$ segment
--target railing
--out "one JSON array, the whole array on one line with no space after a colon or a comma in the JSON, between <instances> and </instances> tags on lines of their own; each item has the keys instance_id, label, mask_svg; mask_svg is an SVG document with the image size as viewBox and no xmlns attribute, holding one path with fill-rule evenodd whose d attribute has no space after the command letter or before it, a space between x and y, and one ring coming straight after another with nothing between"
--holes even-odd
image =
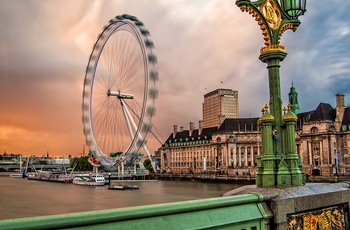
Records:
<instances>
[{"instance_id":1,"label":"railing","mask_svg":"<svg viewBox=\"0 0 350 230\"><path fill-rule=\"evenodd\" d=\"M58 215L4 220L0 221L0 229L67 229L71 228L78 229L130 229L134 230L139 229L206 229L210 228L221 229L252 230L261 230L265 229L269 217L262 207L263 197L258 194L247 194L216 198L151 205L114 209Z\"/></svg>"}]
</instances>

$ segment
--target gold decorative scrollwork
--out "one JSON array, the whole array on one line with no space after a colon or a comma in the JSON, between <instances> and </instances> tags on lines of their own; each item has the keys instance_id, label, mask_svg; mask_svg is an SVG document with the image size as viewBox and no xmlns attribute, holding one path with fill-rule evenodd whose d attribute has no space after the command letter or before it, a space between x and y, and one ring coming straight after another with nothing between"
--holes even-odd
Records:
<instances>
[{"instance_id":1,"label":"gold decorative scrollwork","mask_svg":"<svg viewBox=\"0 0 350 230\"><path fill-rule=\"evenodd\" d=\"M265 42L264 41L265 46L269 46L271 43L271 41L268 29L265 24L262 18L259 13L256 12L255 8L249 5L248 6L244 5L240 7L240 8L242 12L247 12L253 16L258 23L262 32L263 38Z\"/></svg>"},{"instance_id":2,"label":"gold decorative scrollwork","mask_svg":"<svg viewBox=\"0 0 350 230\"><path fill-rule=\"evenodd\" d=\"M288 225L288 230L300 230L302 229L307 230L326 229L337 230L341 230L345 229L345 214L344 207L342 205L338 206L332 207L312 212L297 214L292 215L288 217L289 227Z\"/></svg>"},{"instance_id":3,"label":"gold decorative scrollwork","mask_svg":"<svg viewBox=\"0 0 350 230\"><path fill-rule=\"evenodd\" d=\"M264 16L267 22L272 30L276 30L280 26L281 20L281 14L279 9L275 2L271 0L265 0L265 2L264 3L260 5L260 10Z\"/></svg>"},{"instance_id":4,"label":"gold decorative scrollwork","mask_svg":"<svg viewBox=\"0 0 350 230\"><path fill-rule=\"evenodd\" d=\"M286 30L291 29L292 29L294 33L297 29L297 27L292 23L288 23L284 25L283 26L280 30L279 34L278 35L278 41L280 40L282 35Z\"/></svg>"}]
</instances>

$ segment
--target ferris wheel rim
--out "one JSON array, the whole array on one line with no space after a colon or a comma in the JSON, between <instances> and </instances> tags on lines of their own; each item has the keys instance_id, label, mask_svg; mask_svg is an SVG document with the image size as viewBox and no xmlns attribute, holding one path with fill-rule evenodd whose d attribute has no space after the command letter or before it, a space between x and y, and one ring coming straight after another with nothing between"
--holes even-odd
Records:
<instances>
[{"instance_id":1,"label":"ferris wheel rim","mask_svg":"<svg viewBox=\"0 0 350 230\"><path fill-rule=\"evenodd\" d=\"M86 137L86 142L92 153L97 156L103 165L114 165L118 161L122 161L128 153L130 153L132 148L137 151L145 141L146 136L151 127L151 120L154 114L154 103L157 95L156 91L155 83L158 79L158 73L155 68L156 61L156 57L152 50L153 44L149 38L149 34L143 25L143 23L133 16L127 15L120 16L116 16L115 20L111 20L99 36L95 44L90 56L84 80L83 97L82 107L83 115L84 133ZM92 99L96 70L98 66L103 50L109 39L114 34L123 26L128 26L128 29L132 29L134 32L133 36L137 36L143 55L144 80L144 87L141 114L140 115L138 124L131 142L126 151L118 157L113 157L107 156L105 152L101 149L96 136L93 123L93 113L92 108L93 104ZM102 40L102 47L98 46ZM88 97L89 103L85 103ZM107 38L104 37L107 31ZM111 93L109 89L107 94ZM98 55L96 56L96 51Z\"/></svg>"}]
</instances>

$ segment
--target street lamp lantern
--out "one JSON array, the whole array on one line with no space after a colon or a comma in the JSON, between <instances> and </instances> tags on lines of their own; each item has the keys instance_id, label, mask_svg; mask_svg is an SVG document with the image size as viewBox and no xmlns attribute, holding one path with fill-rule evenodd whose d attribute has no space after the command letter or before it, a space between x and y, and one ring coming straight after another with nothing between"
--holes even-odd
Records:
<instances>
[{"instance_id":1,"label":"street lamp lantern","mask_svg":"<svg viewBox=\"0 0 350 230\"><path fill-rule=\"evenodd\" d=\"M306 0L280 0L280 3L283 11L287 13L290 17L294 19L298 19L299 16L304 14L306 10Z\"/></svg>"}]
</instances>

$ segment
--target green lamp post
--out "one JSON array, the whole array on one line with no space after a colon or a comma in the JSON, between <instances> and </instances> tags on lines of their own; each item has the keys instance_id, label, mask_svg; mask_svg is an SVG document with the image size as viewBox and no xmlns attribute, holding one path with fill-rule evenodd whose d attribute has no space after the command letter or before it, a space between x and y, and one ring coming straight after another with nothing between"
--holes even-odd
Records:
<instances>
[{"instance_id":1,"label":"green lamp post","mask_svg":"<svg viewBox=\"0 0 350 230\"><path fill-rule=\"evenodd\" d=\"M264 47L261 48L259 59L267 65L269 80L269 94L270 98L269 105L264 107L262 117L258 120L262 130L262 155L257 158L257 162L258 168L257 172L256 185L265 187L270 186L293 185L304 185L304 175L301 168L300 159L295 149L295 137L289 133L295 129L293 125L296 120L296 115L291 112L289 107L285 110L283 116L280 83L280 63L286 56L285 47L280 44L280 40L284 32L289 29L296 31L300 23L299 16L304 14L306 5L306 0L258 0L254 1L248 0L236 0L236 4L243 12L247 12L254 17L261 29L264 41ZM268 106L271 111L268 112Z\"/></svg>"}]
</instances>

